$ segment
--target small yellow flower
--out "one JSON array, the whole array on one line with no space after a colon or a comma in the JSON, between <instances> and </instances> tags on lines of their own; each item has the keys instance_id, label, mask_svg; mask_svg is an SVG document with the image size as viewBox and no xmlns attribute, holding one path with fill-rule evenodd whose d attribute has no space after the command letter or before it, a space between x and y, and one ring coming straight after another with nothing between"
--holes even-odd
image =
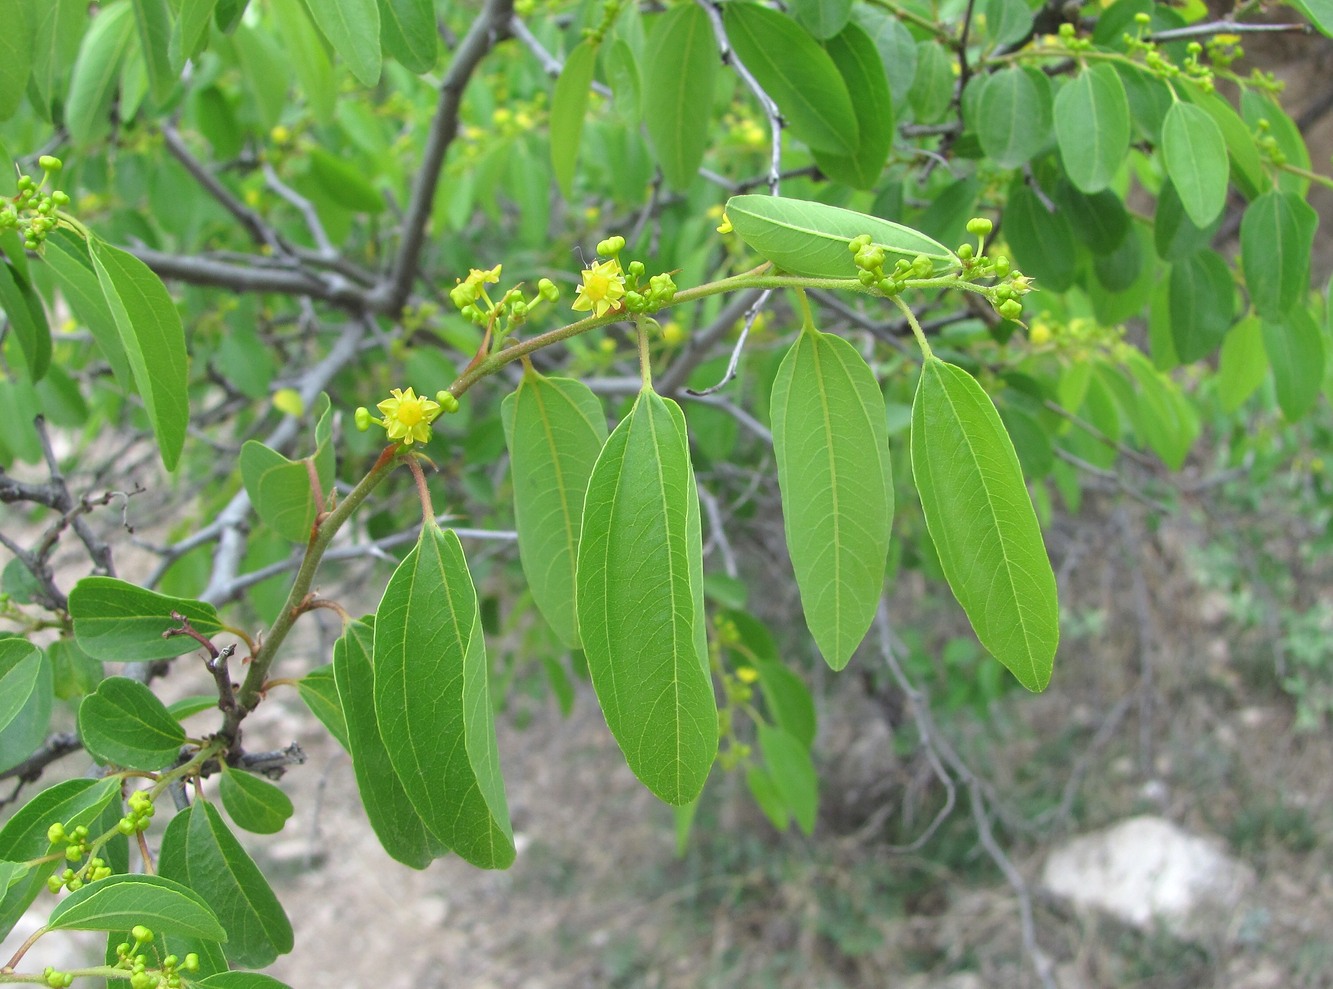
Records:
<instances>
[{"instance_id":1,"label":"small yellow flower","mask_svg":"<svg viewBox=\"0 0 1333 989\"><path fill-rule=\"evenodd\" d=\"M612 258L605 261L594 263L593 267L583 271L583 280L578 289L577 296L572 306L575 311L592 311L595 316L599 317L603 316L614 307L625 295L625 277L617 259Z\"/></svg>"},{"instance_id":2,"label":"small yellow flower","mask_svg":"<svg viewBox=\"0 0 1333 989\"><path fill-rule=\"evenodd\" d=\"M383 422L389 439L398 441L409 447L415 442L424 444L429 441L431 434L430 425L441 412L441 406L435 401L419 396L410 387L405 390L391 389L391 398L382 401L376 406L384 417Z\"/></svg>"}]
</instances>

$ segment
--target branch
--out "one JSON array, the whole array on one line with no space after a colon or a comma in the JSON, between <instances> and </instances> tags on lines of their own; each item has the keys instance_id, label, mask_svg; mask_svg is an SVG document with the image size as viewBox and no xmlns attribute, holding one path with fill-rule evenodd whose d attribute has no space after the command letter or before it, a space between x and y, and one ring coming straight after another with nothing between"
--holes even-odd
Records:
<instances>
[{"instance_id":1,"label":"branch","mask_svg":"<svg viewBox=\"0 0 1333 989\"><path fill-rule=\"evenodd\" d=\"M522 18L515 14L510 17L507 26L510 34L524 45L537 59L541 64L544 72L552 79L557 79L563 71L563 63L548 51L526 25ZM591 88L600 95L609 98L613 96L612 90L606 85L594 79Z\"/></svg>"},{"instance_id":2,"label":"branch","mask_svg":"<svg viewBox=\"0 0 1333 989\"><path fill-rule=\"evenodd\" d=\"M1161 31L1146 36L1144 40L1158 42L1211 36L1221 34L1269 33L1297 33L1311 35L1317 33L1310 23L1261 23L1239 22L1226 19Z\"/></svg>"},{"instance_id":3,"label":"branch","mask_svg":"<svg viewBox=\"0 0 1333 989\"><path fill-rule=\"evenodd\" d=\"M767 184L771 195L778 195L779 188L781 156L781 133L785 123L777 104L766 92L740 59L730 44L718 5L710 0L697 0L708 14L718 44L722 61L732 67L745 85L756 97L769 124L771 133L771 152Z\"/></svg>"},{"instance_id":4,"label":"branch","mask_svg":"<svg viewBox=\"0 0 1333 989\"><path fill-rule=\"evenodd\" d=\"M128 249L162 278L227 289L234 292L279 294L306 297L328 302L346 309L360 311L368 307L367 294L345 277L328 275L320 277L303 270L244 266L203 257L170 254L143 247L133 247Z\"/></svg>"},{"instance_id":5,"label":"branch","mask_svg":"<svg viewBox=\"0 0 1333 989\"><path fill-rule=\"evenodd\" d=\"M403 222L403 236L388 279L369 295L370 308L377 312L394 314L401 310L408 297L420 263L420 257L445 155L457 133L462 95L473 73L496 44L505 38L513 15L513 0L486 0L486 4L457 49L440 88L440 96Z\"/></svg>"},{"instance_id":6,"label":"branch","mask_svg":"<svg viewBox=\"0 0 1333 989\"><path fill-rule=\"evenodd\" d=\"M69 732L56 732L49 736L41 747L26 759L13 767L0 772L0 780L9 779L18 779L21 784L37 780L48 765L66 755L81 749L82 744L76 734ZM15 799L18 793L17 788L14 793L0 802L0 807Z\"/></svg>"}]
</instances>

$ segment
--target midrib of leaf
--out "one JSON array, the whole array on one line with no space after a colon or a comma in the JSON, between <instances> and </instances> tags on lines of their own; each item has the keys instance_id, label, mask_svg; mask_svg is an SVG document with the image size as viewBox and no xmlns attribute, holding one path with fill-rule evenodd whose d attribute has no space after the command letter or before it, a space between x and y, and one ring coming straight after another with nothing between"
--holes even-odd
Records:
<instances>
[{"instance_id":1,"label":"midrib of leaf","mask_svg":"<svg viewBox=\"0 0 1333 989\"><path fill-rule=\"evenodd\" d=\"M827 453L834 529L834 595L836 616L834 625L837 656L842 654L842 591L843 587L842 568L843 557L838 474L832 440L833 433L828 396L821 365L820 350L817 337L811 336L818 392L826 440L824 445Z\"/></svg>"},{"instance_id":2,"label":"midrib of leaf","mask_svg":"<svg viewBox=\"0 0 1333 989\"><path fill-rule=\"evenodd\" d=\"M540 389L533 388L533 397L536 402L543 431L547 444L552 452L551 460L555 474L555 480L562 512L562 522L565 534L565 547L571 554L568 562L569 574L572 584L577 581L575 575L577 535L573 529L569 491L562 462L558 454L558 446L546 404L541 396Z\"/></svg>"},{"instance_id":3,"label":"midrib of leaf","mask_svg":"<svg viewBox=\"0 0 1333 989\"><path fill-rule=\"evenodd\" d=\"M263 913L251 898L250 893L240 876L234 869L215 828L213 817L201 810L214 848L217 852L234 886L240 893L252 916L257 918L260 927L269 943L274 945L274 940L270 934ZM187 855L187 870L189 860Z\"/></svg>"},{"instance_id":4,"label":"midrib of leaf","mask_svg":"<svg viewBox=\"0 0 1333 989\"><path fill-rule=\"evenodd\" d=\"M981 462L965 430L959 429L960 439L966 448L977 476L983 478L983 488L986 492L986 507L999 538L1001 553L1008 585L1016 603L1020 626L1023 632L1024 640L1028 647L1027 654L1030 676L1037 680L1036 669L1031 660L1032 653L1033 636L1028 630L1029 623L1026 619L1027 610L1018 596L1013 576L1014 568L1008 550L1008 540L1005 535L1005 530L994 510L994 502L990 495L989 486L984 483L985 475L981 468ZM946 389L944 396L954 416L955 423L961 426L962 418L952 397ZM934 373L939 373L937 368Z\"/></svg>"}]
</instances>

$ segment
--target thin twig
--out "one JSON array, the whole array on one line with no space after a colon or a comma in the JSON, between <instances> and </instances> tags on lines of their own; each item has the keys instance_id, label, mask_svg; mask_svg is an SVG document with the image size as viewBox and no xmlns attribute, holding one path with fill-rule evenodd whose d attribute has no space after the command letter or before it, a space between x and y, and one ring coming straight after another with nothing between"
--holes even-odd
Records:
<instances>
[{"instance_id":1,"label":"thin twig","mask_svg":"<svg viewBox=\"0 0 1333 989\"><path fill-rule=\"evenodd\" d=\"M1308 23L1263 23L1241 22L1225 19L1201 24L1197 24L1156 32L1145 37L1145 41L1162 42L1224 34L1269 33L1296 33L1313 35L1316 30Z\"/></svg>"},{"instance_id":2,"label":"thin twig","mask_svg":"<svg viewBox=\"0 0 1333 989\"><path fill-rule=\"evenodd\" d=\"M745 85L755 96L769 125L771 134L770 159L767 183L770 195L778 195L781 171L781 134L785 122L775 101L771 98L744 64L730 44L718 5L710 0L697 0L708 15L718 44L722 61L732 67Z\"/></svg>"}]
</instances>

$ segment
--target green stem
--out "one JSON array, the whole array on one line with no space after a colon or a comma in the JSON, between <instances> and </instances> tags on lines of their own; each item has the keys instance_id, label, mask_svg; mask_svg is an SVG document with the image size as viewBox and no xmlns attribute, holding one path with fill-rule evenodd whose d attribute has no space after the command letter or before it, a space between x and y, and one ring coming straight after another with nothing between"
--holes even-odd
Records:
<instances>
[{"instance_id":1,"label":"green stem","mask_svg":"<svg viewBox=\"0 0 1333 989\"><path fill-rule=\"evenodd\" d=\"M922 351L923 360L929 360L934 356L931 348L919 322L909 306L905 303L898 294L891 297L905 317Z\"/></svg>"},{"instance_id":2,"label":"green stem","mask_svg":"<svg viewBox=\"0 0 1333 989\"><path fill-rule=\"evenodd\" d=\"M635 324L639 356L641 378L643 390L647 391L652 389L651 361L647 331L644 322L644 317L640 316L635 319Z\"/></svg>"}]
</instances>

